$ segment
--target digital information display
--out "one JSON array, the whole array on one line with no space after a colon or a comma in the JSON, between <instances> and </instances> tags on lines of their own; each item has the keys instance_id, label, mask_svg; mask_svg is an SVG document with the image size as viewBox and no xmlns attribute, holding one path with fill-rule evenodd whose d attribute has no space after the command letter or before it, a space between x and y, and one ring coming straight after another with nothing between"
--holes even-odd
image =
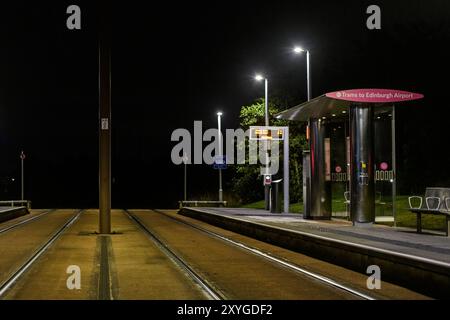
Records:
<instances>
[{"instance_id":1,"label":"digital information display","mask_svg":"<svg viewBox=\"0 0 450 320\"><path fill-rule=\"evenodd\" d=\"M264 126L258 127L260 126L251 126L250 129L250 140L270 140L279 141L284 140L284 127L268 127Z\"/></svg>"}]
</instances>

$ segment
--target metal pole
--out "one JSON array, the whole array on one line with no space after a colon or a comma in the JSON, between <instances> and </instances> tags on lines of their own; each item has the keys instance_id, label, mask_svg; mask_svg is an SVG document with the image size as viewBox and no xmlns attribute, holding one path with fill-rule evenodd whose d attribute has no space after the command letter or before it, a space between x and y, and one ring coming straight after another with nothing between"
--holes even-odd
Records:
<instances>
[{"instance_id":1,"label":"metal pole","mask_svg":"<svg viewBox=\"0 0 450 320\"><path fill-rule=\"evenodd\" d=\"M283 171L284 177L283 181L284 185L283 189L284 201L284 213L289 213L289 206L290 202L289 193L289 127L285 127L284 132L284 165Z\"/></svg>"},{"instance_id":2,"label":"metal pole","mask_svg":"<svg viewBox=\"0 0 450 320\"><path fill-rule=\"evenodd\" d=\"M394 222L394 226L395 228L397 224L396 213L396 160L396 139L395 118L395 106L393 106L392 109L391 130L391 135L392 141L391 145L392 153L392 168L393 172L392 191L392 200L393 212Z\"/></svg>"},{"instance_id":3,"label":"metal pole","mask_svg":"<svg viewBox=\"0 0 450 320\"><path fill-rule=\"evenodd\" d=\"M22 156L23 152L22 151L21 158L21 200L24 200L24 160Z\"/></svg>"},{"instance_id":4,"label":"metal pole","mask_svg":"<svg viewBox=\"0 0 450 320\"><path fill-rule=\"evenodd\" d=\"M268 99L268 80L269 79L265 78L265 125L268 126L269 126L269 116Z\"/></svg>"},{"instance_id":5,"label":"metal pole","mask_svg":"<svg viewBox=\"0 0 450 320\"><path fill-rule=\"evenodd\" d=\"M311 192L312 188L311 183L311 166L309 162L307 169L309 172L305 172L305 166L303 166L303 179L304 183L310 184L302 189L308 193L303 195L304 213L304 217L311 217ZM306 50L307 66L307 100L310 101L311 97L310 74L310 54L309 50ZM311 123L311 119L309 119L307 125L307 129L306 127L307 132L310 132ZM311 140L309 136L309 141L310 149L311 151ZM308 160L311 161L310 154L308 154Z\"/></svg>"},{"instance_id":6,"label":"metal pole","mask_svg":"<svg viewBox=\"0 0 450 320\"><path fill-rule=\"evenodd\" d=\"M188 158L186 153L183 153L184 172L184 193L183 200L186 201L187 201L187 166Z\"/></svg>"},{"instance_id":7,"label":"metal pole","mask_svg":"<svg viewBox=\"0 0 450 320\"><path fill-rule=\"evenodd\" d=\"M184 201L187 201L187 164L185 161L184 166Z\"/></svg>"},{"instance_id":8,"label":"metal pole","mask_svg":"<svg viewBox=\"0 0 450 320\"><path fill-rule=\"evenodd\" d=\"M310 75L311 77L310 68L310 54L309 50L306 51L307 65L307 96L308 102L311 98L311 86Z\"/></svg>"},{"instance_id":9,"label":"metal pole","mask_svg":"<svg viewBox=\"0 0 450 320\"><path fill-rule=\"evenodd\" d=\"M222 143L221 124L221 115L219 112L218 117L218 135L219 153L219 157L222 157ZM223 201L223 197L222 180L222 170L219 166L219 201Z\"/></svg>"},{"instance_id":10,"label":"metal pole","mask_svg":"<svg viewBox=\"0 0 450 320\"><path fill-rule=\"evenodd\" d=\"M265 78L265 125L269 127L269 110L268 103L269 99L268 92L268 80L269 79ZM270 186L266 185L263 187L265 188L264 193L265 191L265 208L266 210L270 210ZM268 152L268 142L267 140L265 141L266 147L266 174L268 174L269 159Z\"/></svg>"},{"instance_id":11,"label":"metal pole","mask_svg":"<svg viewBox=\"0 0 450 320\"><path fill-rule=\"evenodd\" d=\"M99 233L103 234L107 234L111 233L111 43L109 8L108 4L105 2L99 7L100 13L99 48L99 142Z\"/></svg>"}]
</instances>

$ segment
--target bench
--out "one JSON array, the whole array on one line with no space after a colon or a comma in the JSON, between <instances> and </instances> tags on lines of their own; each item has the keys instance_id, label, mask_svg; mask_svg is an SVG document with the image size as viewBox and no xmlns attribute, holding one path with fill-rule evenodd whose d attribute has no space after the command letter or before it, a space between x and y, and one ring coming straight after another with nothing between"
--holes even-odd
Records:
<instances>
[{"instance_id":1,"label":"bench","mask_svg":"<svg viewBox=\"0 0 450 320\"><path fill-rule=\"evenodd\" d=\"M425 193L425 197L416 196L412 196L408 197L409 206L410 206L409 210L417 215L417 232L420 233L422 232L422 214L442 215L446 216L446 225L445 232L447 237L449 236L450 226L450 188L427 187Z\"/></svg>"}]
</instances>

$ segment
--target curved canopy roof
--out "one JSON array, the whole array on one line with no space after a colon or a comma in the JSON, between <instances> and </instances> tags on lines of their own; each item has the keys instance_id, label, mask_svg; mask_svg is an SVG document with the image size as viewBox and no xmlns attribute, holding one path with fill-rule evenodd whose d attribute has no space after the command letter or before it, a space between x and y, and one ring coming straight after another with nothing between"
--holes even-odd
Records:
<instances>
[{"instance_id":1,"label":"curved canopy roof","mask_svg":"<svg viewBox=\"0 0 450 320\"><path fill-rule=\"evenodd\" d=\"M327 93L277 114L276 118L281 119L303 121L307 121L311 118L332 117L343 117L348 111L348 107L353 104L361 103L376 106L375 113L382 113L387 112L394 103L409 101L423 98L422 94L415 93L397 90L385 89L355 89L351 90L344 90Z\"/></svg>"}]
</instances>

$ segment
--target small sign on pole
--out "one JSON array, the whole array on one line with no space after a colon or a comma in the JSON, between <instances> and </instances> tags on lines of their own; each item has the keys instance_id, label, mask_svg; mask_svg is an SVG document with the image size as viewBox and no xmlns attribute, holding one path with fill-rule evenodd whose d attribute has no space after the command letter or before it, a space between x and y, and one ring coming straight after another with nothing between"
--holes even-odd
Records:
<instances>
[{"instance_id":1,"label":"small sign on pole","mask_svg":"<svg viewBox=\"0 0 450 320\"><path fill-rule=\"evenodd\" d=\"M220 156L216 156L214 161L213 168L216 169L227 169L226 156L224 155Z\"/></svg>"},{"instance_id":2,"label":"small sign on pole","mask_svg":"<svg viewBox=\"0 0 450 320\"><path fill-rule=\"evenodd\" d=\"M101 121L101 129L104 130L108 130L109 128L109 122L108 118L102 118Z\"/></svg>"}]
</instances>

